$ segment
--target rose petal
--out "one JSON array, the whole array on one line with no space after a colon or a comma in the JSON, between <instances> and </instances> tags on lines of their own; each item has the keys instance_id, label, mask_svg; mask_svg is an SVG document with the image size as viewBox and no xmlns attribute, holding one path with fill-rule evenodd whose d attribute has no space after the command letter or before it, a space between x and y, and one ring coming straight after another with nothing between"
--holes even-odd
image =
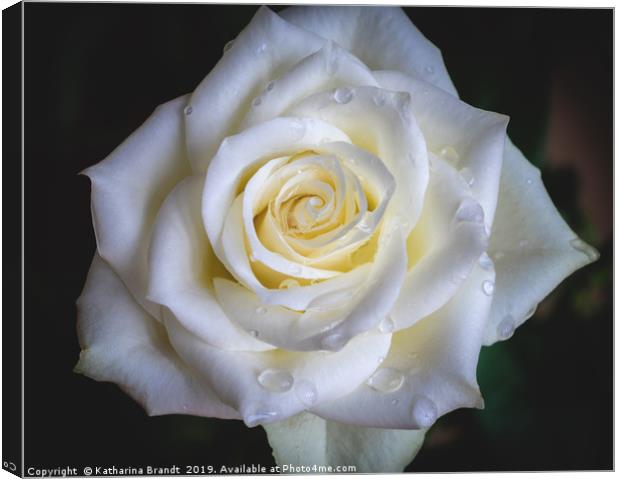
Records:
<instances>
[{"instance_id":1,"label":"rose petal","mask_svg":"<svg viewBox=\"0 0 620 479\"><path fill-rule=\"evenodd\" d=\"M395 71L376 71L375 76L383 88L407 92L411 97L411 108L422 132L429 150L444 158L461 171L465 179L469 184L474 197L484 209L487 228L491 227L497 203L499 183L508 117L503 115L474 108L440 89L420 80Z\"/></svg>"},{"instance_id":2,"label":"rose petal","mask_svg":"<svg viewBox=\"0 0 620 479\"><path fill-rule=\"evenodd\" d=\"M327 42L321 49L305 58L280 77L267 84L264 91L257 97L243 122L241 130L280 115L302 99L319 91L327 91L341 86L354 85L379 86L372 73L359 59L332 42Z\"/></svg>"},{"instance_id":3,"label":"rose petal","mask_svg":"<svg viewBox=\"0 0 620 479\"><path fill-rule=\"evenodd\" d=\"M134 300L119 278L99 256L95 254L83 292L77 302L78 312L78 334L83 350L75 370L98 381L110 381L116 383L145 408L149 415L184 414L231 419L239 417L238 413L220 401L213 391L201 381L183 364L169 344L166 332L161 324L145 312Z\"/></svg>"},{"instance_id":4,"label":"rose petal","mask_svg":"<svg viewBox=\"0 0 620 479\"><path fill-rule=\"evenodd\" d=\"M277 465L307 466L311 473L313 466L352 466L356 469L350 472L360 473L379 472L401 472L409 464L423 444L425 431L415 430L397 430L366 428L351 426L332 421L327 421L308 413L302 413L285 421L264 425ZM297 471L282 470L285 474Z\"/></svg>"},{"instance_id":5,"label":"rose petal","mask_svg":"<svg viewBox=\"0 0 620 479\"><path fill-rule=\"evenodd\" d=\"M431 156L431 180L429 185L421 218L408 239L409 270L403 284L400 295L394 307L392 314L397 329L406 328L445 305L459 289L475 263L487 247L488 240L483 221L483 212L481 207L470 195L469 189L455 169L442 159Z\"/></svg>"},{"instance_id":6,"label":"rose petal","mask_svg":"<svg viewBox=\"0 0 620 479\"><path fill-rule=\"evenodd\" d=\"M409 230L417 221L423 204L428 178L428 163L426 143L411 111L409 94L395 93L372 87L352 87L312 95L297 105L288 113L295 116L317 118L328 122L345 132L356 146L366 150L382 160L392 175L397 179L395 192L390 206L408 225Z\"/></svg>"},{"instance_id":7,"label":"rose petal","mask_svg":"<svg viewBox=\"0 0 620 479\"><path fill-rule=\"evenodd\" d=\"M259 341L230 321L222 310L213 291L213 277L227 275L211 249L202 224L201 213L201 200L204 181L204 174L185 179L173 190L165 201L158 215L154 229L149 255L150 277L148 299L165 306L170 309L183 326L203 340L217 347L234 350L247 350L258 351L272 349L272 346Z\"/></svg>"},{"instance_id":8,"label":"rose petal","mask_svg":"<svg viewBox=\"0 0 620 479\"><path fill-rule=\"evenodd\" d=\"M530 317L536 305L556 287L568 275L598 258L598 253L579 239L562 218L551 201L540 178L540 171L528 162L518 149L509 140L506 146L497 213L490 240L489 253L495 264L497 279L493 303L484 341L486 346L510 336L516 327Z\"/></svg>"},{"instance_id":9,"label":"rose petal","mask_svg":"<svg viewBox=\"0 0 620 479\"><path fill-rule=\"evenodd\" d=\"M457 294L441 309L420 321L410 328L394 334L391 349L380 368L389 368L403 374L404 380L400 388L391 392L382 392L364 384L349 395L333 402L318 404L310 411L324 418L358 426L407 429L428 427L440 416L460 407L482 407L482 401L476 381L476 368L492 297L484 293L482 286L484 281L494 281L494 271L476 266Z\"/></svg>"},{"instance_id":10,"label":"rose petal","mask_svg":"<svg viewBox=\"0 0 620 479\"><path fill-rule=\"evenodd\" d=\"M400 8L372 7L333 7L293 7L280 12L281 16L288 21L322 37L334 41L359 58L370 68L374 70L386 69L400 71L423 78L455 96L457 95L446 69L439 49L423 36Z\"/></svg>"},{"instance_id":11,"label":"rose petal","mask_svg":"<svg viewBox=\"0 0 620 479\"><path fill-rule=\"evenodd\" d=\"M267 304L261 296L273 293L258 290L256 295L231 281L215 280L216 291L223 308L231 318L248 331L254 331L266 342L293 351L306 351L323 349L338 350L358 334L375 327L388 316L398 296L406 272L406 249L402 231L396 224L386 226L383 242L371 267L361 266L351 272L325 282L319 291L318 285L312 293L322 292L306 305L305 312L294 311L286 307ZM281 291L279 298L285 304L308 299L295 293L300 287ZM355 290L356 282L360 275L366 280ZM346 282L340 278L347 278Z\"/></svg>"},{"instance_id":12,"label":"rose petal","mask_svg":"<svg viewBox=\"0 0 620 479\"><path fill-rule=\"evenodd\" d=\"M138 302L153 315L157 317L159 307L144 299L148 281L147 249L153 223L160 205L174 185L191 172L186 158L183 134L182 112L187 100L186 96L159 106L148 120L104 160L83 171L92 181L91 207L98 251L117 273Z\"/></svg>"},{"instance_id":13,"label":"rose petal","mask_svg":"<svg viewBox=\"0 0 620 479\"><path fill-rule=\"evenodd\" d=\"M329 353L320 352L300 353L278 350L262 352L242 352L224 351L208 345L189 333L174 318L164 315L164 319L172 344L183 360L213 388L223 400L239 411L248 426L283 420L302 411L315 401L329 401L353 391L375 367L379 357L386 354L389 348L390 334L372 334L360 335L339 352ZM274 369L281 375L291 374L293 383L288 390L280 381L275 383L271 389L261 386L257 377L266 369Z\"/></svg>"},{"instance_id":14,"label":"rose petal","mask_svg":"<svg viewBox=\"0 0 620 479\"><path fill-rule=\"evenodd\" d=\"M218 257L227 265L227 261L222 252L221 237L226 216L236 196L244 175L251 173L252 168L259 167L268 160L309 150L322 140L329 141L350 141L346 135L335 127L322 121L304 118L280 117L252 127L235 136L229 137L224 140L209 167L205 183L203 202L203 221L210 240Z\"/></svg>"},{"instance_id":15,"label":"rose petal","mask_svg":"<svg viewBox=\"0 0 620 479\"><path fill-rule=\"evenodd\" d=\"M261 7L248 26L237 36L232 47L194 91L189 102L192 108L186 122L189 158L195 172L205 172L221 141L226 137L238 131L238 127L253 98L263 89L275 73L286 71L300 60L324 46L324 40L285 21L266 7Z\"/></svg>"}]
</instances>

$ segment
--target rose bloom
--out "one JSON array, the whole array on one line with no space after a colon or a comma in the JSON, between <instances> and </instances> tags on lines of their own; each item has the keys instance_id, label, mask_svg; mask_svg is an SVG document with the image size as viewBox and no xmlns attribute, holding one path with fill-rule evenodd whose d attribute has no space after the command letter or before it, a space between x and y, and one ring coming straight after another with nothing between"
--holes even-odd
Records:
<instances>
[{"instance_id":1,"label":"rose bloom","mask_svg":"<svg viewBox=\"0 0 620 479\"><path fill-rule=\"evenodd\" d=\"M116 382L152 415L173 413L242 420L249 426L264 425L278 464L353 464L358 472L402 470L421 446L425 431L440 416L460 407L484 407L475 372L481 347L507 338L533 313L536 306L566 275L596 259L596 252L576 237L552 205L539 174L506 136L507 116L478 109L460 101L437 48L422 35L399 8L288 8L278 15L263 7L225 51L221 60L192 93L158 107L150 118L106 159L84 171L92 181L92 213L98 246L78 305L81 354L76 370L97 380Z\"/></svg>"}]
</instances>

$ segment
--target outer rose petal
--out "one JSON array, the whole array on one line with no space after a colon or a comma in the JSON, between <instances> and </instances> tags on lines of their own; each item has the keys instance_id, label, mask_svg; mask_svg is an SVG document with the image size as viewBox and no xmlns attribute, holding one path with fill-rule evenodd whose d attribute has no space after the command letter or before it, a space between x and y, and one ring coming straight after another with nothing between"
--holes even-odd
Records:
<instances>
[{"instance_id":1,"label":"outer rose petal","mask_svg":"<svg viewBox=\"0 0 620 479\"><path fill-rule=\"evenodd\" d=\"M355 427L332 421L326 421L312 414L302 413L288 420L264 426L277 464L302 466L327 465L333 466L356 466L356 473L379 472L401 472L411 461L423 444L425 430L396 430Z\"/></svg>"},{"instance_id":2,"label":"outer rose petal","mask_svg":"<svg viewBox=\"0 0 620 479\"><path fill-rule=\"evenodd\" d=\"M405 429L429 427L436 418L455 409L463 407L482 407L483 402L476 382L476 369L484 331L492 297L484 293L482 286L484 281L494 281L494 271L476 266L457 294L440 310L418 322L410 328L394 334L389 354L381 365L401 371L405 376L404 384L398 390L389 393L379 392L365 384L349 395L333 402L319 404L310 411L324 418L360 426Z\"/></svg>"},{"instance_id":3,"label":"outer rose petal","mask_svg":"<svg viewBox=\"0 0 620 479\"><path fill-rule=\"evenodd\" d=\"M400 8L372 7L292 7L279 14L290 22L322 37L336 42L359 58L370 68L376 70L386 69L399 71L423 78L453 95L458 96L446 69L439 49L423 36Z\"/></svg>"},{"instance_id":4,"label":"outer rose petal","mask_svg":"<svg viewBox=\"0 0 620 479\"><path fill-rule=\"evenodd\" d=\"M95 254L83 292L77 302L78 312L78 334L83 350L75 370L96 380L115 382L146 409L149 415L176 414L188 414L229 419L235 419L239 417L236 411L222 403L211 389L201 381L183 364L169 344L165 330L161 324L145 312L134 300L119 278L99 256Z\"/></svg>"},{"instance_id":5,"label":"outer rose petal","mask_svg":"<svg viewBox=\"0 0 620 479\"><path fill-rule=\"evenodd\" d=\"M178 320L190 331L216 347L234 350L265 350L274 348L256 339L230 321L219 304L213 290L213 277L227 274L212 251L202 223L201 210L201 201L205 175L198 175L184 179L170 194L163 204L156 220L149 252L150 280L148 297L153 301L165 306L170 309Z\"/></svg>"},{"instance_id":6,"label":"outer rose petal","mask_svg":"<svg viewBox=\"0 0 620 479\"><path fill-rule=\"evenodd\" d=\"M194 91L189 102L192 108L191 114L187 116L187 144L191 163L195 172L205 172L207 167L223 138L236 132L253 98L257 96L271 79L280 75L304 57L318 50L326 41L285 21L266 7L261 7L250 23L236 38L232 47Z\"/></svg>"},{"instance_id":7,"label":"outer rose petal","mask_svg":"<svg viewBox=\"0 0 620 479\"><path fill-rule=\"evenodd\" d=\"M599 256L595 250L579 240L562 218L551 201L540 178L540 171L528 162L519 150L508 140L505 150L496 218L492 231L489 252L495 263L497 278L492 308L483 343L488 345L510 336L516 327L525 321L539 302L555 288L560 282L574 271L596 260Z\"/></svg>"},{"instance_id":8,"label":"outer rose petal","mask_svg":"<svg viewBox=\"0 0 620 479\"><path fill-rule=\"evenodd\" d=\"M381 357L389 350L391 335L374 333L357 336L339 352L314 352L302 353L279 350L256 352L225 351L211 346L189 333L172 317L163 315L171 342L182 359L216 391L219 397L239 411L248 426L283 420L304 410L308 406L302 400L309 388L298 390L299 386L308 385L315 388L313 399L319 402L332 400L351 392L372 373ZM284 370L292 375L294 382L291 389L283 392L273 392L261 386L258 381L259 374L269 368Z\"/></svg>"},{"instance_id":9,"label":"outer rose petal","mask_svg":"<svg viewBox=\"0 0 620 479\"><path fill-rule=\"evenodd\" d=\"M91 204L93 220L99 254L107 261L120 277L138 302L153 315L157 317L159 308L145 298L148 281L147 251L154 219L161 204L170 190L191 171L185 153L182 112L187 100L185 96L159 106L148 120L104 160L83 172L92 180L92 195Z\"/></svg>"}]
</instances>

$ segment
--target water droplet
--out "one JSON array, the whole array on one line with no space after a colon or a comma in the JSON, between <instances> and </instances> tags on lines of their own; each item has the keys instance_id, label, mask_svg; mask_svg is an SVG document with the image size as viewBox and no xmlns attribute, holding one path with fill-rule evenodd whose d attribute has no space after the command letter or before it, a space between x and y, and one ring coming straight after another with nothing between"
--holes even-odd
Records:
<instances>
[{"instance_id":1,"label":"water droplet","mask_svg":"<svg viewBox=\"0 0 620 479\"><path fill-rule=\"evenodd\" d=\"M263 315L267 313L267 308L263 306L258 306L260 307L256 308L256 313L259 315Z\"/></svg>"},{"instance_id":2,"label":"water droplet","mask_svg":"<svg viewBox=\"0 0 620 479\"><path fill-rule=\"evenodd\" d=\"M334 92L333 97L336 102L340 104L345 104L350 102L353 97L353 93L350 89L344 87L340 88L339 88Z\"/></svg>"},{"instance_id":3,"label":"water droplet","mask_svg":"<svg viewBox=\"0 0 620 479\"><path fill-rule=\"evenodd\" d=\"M489 280L485 280L482 284L482 289L484 294L488 296L492 295L494 291L494 284L493 282Z\"/></svg>"},{"instance_id":4,"label":"water droplet","mask_svg":"<svg viewBox=\"0 0 620 479\"><path fill-rule=\"evenodd\" d=\"M472 171L469 167L465 167L460 170L460 174L467 184L471 187L475 183L475 179Z\"/></svg>"},{"instance_id":5,"label":"water droplet","mask_svg":"<svg viewBox=\"0 0 620 479\"><path fill-rule=\"evenodd\" d=\"M396 391L402 387L405 378L402 372L392 368L379 368L367 381L367 385L377 391L387 393Z\"/></svg>"},{"instance_id":6,"label":"water droplet","mask_svg":"<svg viewBox=\"0 0 620 479\"><path fill-rule=\"evenodd\" d=\"M427 74L431 74L434 73L434 67L430 65L429 65L425 67L425 70Z\"/></svg>"},{"instance_id":7,"label":"water droplet","mask_svg":"<svg viewBox=\"0 0 620 479\"><path fill-rule=\"evenodd\" d=\"M259 336L259 332L256 330L250 330L249 332L252 337L257 338Z\"/></svg>"},{"instance_id":8,"label":"water droplet","mask_svg":"<svg viewBox=\"0 0 620 479\"><path fill-rule=\"evenodd\" d=\"M479 223L483 221L484 217L484 213L482 208L479 203L470 197L465 197L461 202L455 214L455 220L458 222L470 222Z\"/></svg>"},{"instance_id":9,"label":"water droplet","mask_svg":"<svg viewBox=\"0 0 620 479\"><path fill-rule=\"evenodd\" d=\"M429 427L437 420L438 414L437 407L435 403L427 397L421 396L415 400L412 410L412 415L418 426L425 428Z\"/></svg>"},{"instance_id":10,"label":"water droplet","mask_svg":"<svg viewBox=\"0 0 620 479\"><path fill-rule=\"evenodd\" d=\"M385 360L385 357L383 356L379 356L377 361L379 365L380 364Z\"/></svg>"},{"instance_id":11,"label":"water droplet","mask_svg":"<svg viewBox=\"0 0 620 479\"><path fill-rule=\"evenodd\" d=\"M252 102L252 105L255 107L259 106L262 102L262 99L260 97L256 97Z\"/></svg>"},{"instance_id":12,"label":"water droplet","mask_svg":"<svg viewBox=\"0 0 620 479\"><path fill-rule=\"evenodd\" d=\"M458 162L459 158L460 158L459 155L455 149L451 146L446 146L440 150L440 156L444 159L450 162L454 163Z\"/></svg>"},{"instance_id":13,"label":"water droplet","mask_svg":"<svg viewBox=\"0 0 620 479\"><path fill-rule=\"evenodd\" d=\"M533 182L533 180L531 179L527 179L526 182L527 185L531 185Z\"/></svg>"},{"instance_id":14,"label":"water droplet","mask_svg":"<svg viewBox=\"0 0 620 479\"><path fill-rule=\"evenodd\" d=\"M275 81L270 81L267 85L265 90L268 92L272 91L273 90L275 85Z\"/></svg>"},{"instance_id":15,"label":"water droplet","mask_svg":"<svg viewBox=\"0 0 620 479\"><path fill-rule=\"evenodd\" d=\"M522 239L518 242L518 246L521 248L522 248L526 247L529 243L530 242L526 239Z\"/></svg>"},{"instance_id":16,"label":"water droplet","mask_svg":"<svg viewBox=\"0 0 620 479\"><path fill-rule=\"evenodd\" d=\"M396 399L392 399L391 402L392 405L397 405L399 402L399 400L395 398Z\"/></svg>"},{"instance_id":17,"label":"water droplet","mask_svg":"<svg viewBox=\"0 0 620 479\"><path fill-rule=\"evenodd\" d=\"M311 406L315 404L317 400L318 395L317 390L314 384L307 380L301 380L295 384L295 393L298 399L306 406Z\"/></svg>"},{"instance_id":18,"label":"water droplet","mask_svg":"<svg viewBox=\"0 0 620 479\"><path fill-rule=\"evenodd\" d=\"M248 414L244 419L244 421L248 427L254 427L267 421L272 420L278 416L278 413L275 411L269 411L259 411L252 413Z\"/></svg>"},{"instance_id":19,"label":"water droplet","mask_svg":"<svg viewBox=\"0 0 620 479\"><path fill-rule=\"evenodd\" d=\"M234 44L235 39L229 41L224 45L223 50L224 53L228 52L232 47Z\"/></svg>"},{"instance_id":20,"label":"water droplet","mask_svg":"<svg viewBox=\"0 0 620 479\"><path fill-rule=\"evenodd\" d=\"M278 393L283 393L288 391L293 387L294 379L291 373L285 370L279 369L273 369L269 368L261 372L257 378L257 380L262 387L271 392Z\"/></svg>"},{"instance_id":21,"label":"water droplet","mask_svg":"<svg viewBox=\"0 0 620 479\"><path fill-rule=\"evenodd\" d=\"M342 334L338 333L334 333L334 334L327 336L321 341L321 345L324 349L332 351L337 351L341 349L347 343L347 338Z\"/></svg>"},{"instance_id":22,"label":"water droplet","mask_svg":"<svg viewBox=\"0 0 620 479\"><path fill-rule=\"evenodd\" d=\"M487 253L486 252L482 254L478 260L478 262L479 266L485 270L491 270L493 267L493 263L491 259Z\"/></svg>"},{"instance_id":23,"label":"water droplet","mask_svg":"<svg viewBox=\"0 0 620 479\"><path fill-rule=\"evenodd\" d=\"M498 338L501 340L505 340L511 337L515 330L515 325L514 318L508 313L502 320L499 324L497 330Z\"/></svg>"},{"instance_id":24,"label":"water droplet","mask_svg":"<svg viewBox=\"0 0 620 479\"><path fill-rule=\"evenodd\" d=\"M538 304L534 304L526 313L524 317L524 320L530 319L535 313L537 309Z\"/></svg>"},{"instance_id":25,"label":"water droplet","mask_svg":"<svg viewBox=\"0 0 620 479\"><path fill-rule=\"evenodd\" d=\"M378 93L373 96L373 101L376 106L381 107L385 104L386 100L385 94L383 91L379 91Z\"/></svg>"},{"instance_id":26,"label":"water droplet","mask_svg":"<svg viewBox=\"0 0 620 479\"><path fill-rule=\"evenodd\" d=\"M393 319L389 316L388 316L382 320L378 327L378 328L381 333L390 333L394 331L395 327L395 323Z\"/></svg>"},{"instance_id":27,"label":"water droplet","mask_svg":"<svg viewBox=\"0 0 620 479\"><path fill-rule=\"evenodd\" d=\"M298 287L300 286L298 281L295 280L290 278L287 278L280 283L279 286L280 289L288 289Z\"/></svg>"},{"instance_id":28,"label":"water droplet","mask_svg":"<svg viewBox=\"0 0 620 479\"><path fill-rule=\"evenodd\" d=\"M262 43L255 49L255 53L257 54L261 54L267 49L267 45L266 43Z\"/></svg>"},{"instance_id":29,"label":"water droplet","mask_svg":"<svg viewBox=\"0 0 620 479\"><path fill-rule=\"evenodd\" d=\"M184 110L185 115L187 116L191 115L193 111L193 107L191 106L186 106Z\"/></svg>"},{"instance_id":30,"label":"water droplet","mask_svg":"<svg viewBox=\"0 0 620 479\"><path fill-rule=\"evenodd\" d=\"M594 261L598 259L600 255L594 248L590 246L579 238L575 238L570 241L570 245L575 249L580 252L586 255L590 261Z\"/></svg>"},{"instance_id":31,"label":"water droplet","mask_svg":"<svg viewBox=\"0 0 620 479\"><path fill-rule=\"evenodd\" d=\"M361 220L356 226L359 230L365 233L369 233L372 232L372 229L370 225L364 220Z\"/></svg>"}]
</instances>

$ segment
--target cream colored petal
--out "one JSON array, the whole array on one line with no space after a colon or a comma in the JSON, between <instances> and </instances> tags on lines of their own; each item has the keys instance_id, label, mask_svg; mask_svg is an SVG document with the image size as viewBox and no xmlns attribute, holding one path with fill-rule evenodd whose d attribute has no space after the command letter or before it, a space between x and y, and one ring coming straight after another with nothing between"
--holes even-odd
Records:
<instances>
[{"instance_id":1,"label":"cream colored petal","mask_svg":"<svg viewBox=\"0 0 620 479\"><path fill-rule=\"evenodd\" d=\"M334 41L358 57L370 68L374 70L385 69L401 71L411 75L418 76L452 94L458 96L446 69L439 49L428 40L409 19L402 9L391 7L348 6L336 7L327 7L292 7L280 13L283 18L292 23L324 38Z\"/></svg>"},{"instance_id":2,"label":"cream colored petal","mask_svg":"<svg viewBox=\"0 0 620 479\"><path fill-rule=\"evenodd\" d=\"M284 474L298 471L285 469L292 466L306 466L312 472L314 466L331 466L335 472L337 466L354 467L350 470L342 470L338 472L354 472L358 474L374 472L401 472L413 459L423 444L425 431L384 429L357 427L323 419L308 413L302 413L287 420L264 426L277 464L281 466Z\"/></svg>"},{"instance_id":3,"label":"cream colored petal","mask_svg":"<svg viewBox=\"0 0 620 479\"><path fill-rule=\"evenodd\" d=\"M227 274L211 250L203 227L201 215L201 201L204 175L197 175L184 180L172 191L162 206L157 218L150 247L149 261L150 277L148 296L150 300L169 308L181 324L195 335L216 347L233 350L267 350L273 347L254 338L248 333L231 322L219 305L213 289L213 276Z\"/></svg>"},{"instance_id":4,"label":"cream colored petal","mask_svg":"<svg viewBox=\"0 0 620 479\"><path fill-rule=\"evenodd\" d=\"M144 407L149 415L176 414L186 414L235 420L239 416L235 410L222 403L210 387L202 382L180 359L170 345L164 327L136 303L122 282L105 261L95 254L83 292L77 302L78 314L78 334L82 351L75 371L97 380L114 382Z\"/></svg>"},{"instance_id":5,"label":"cream colored petal","mask_svg":"<svg viewBox=\"0 0 620 479\"><path fill-rule=\"evenodd\" d=\"M484 342L488 345L511 336L515 329L532 315L537 304L546 296L565 278L573 272L597 259L598 253L578 238L565 222L551 201L541 180L539 170L530 164L512 142L508 141L505 152L496 219L492 231L489 252L497 271L497 280L491 314L485 334Z\"/></svg>"},{"instance_id":6,"label":"cream colored petal","mask_svg":"<svg viewBox=\"0 0 620 479\"><path fill-rule=\"evenodd\" d=\"M138 302L154 316L158 315L158 307L145 299L148 277L147 253L152 227L158 210L170 190L184 177L190 173L190 167L186 157L184 142L182 113L187 100L185 96L158 107L149 119L104 160L83 171L92 181L91 207L98 251L120 277Z\"/></svg>"},{"instance_id":7,"label":"cream colored petal","mask_svg":"<svg viewBox=\"0 0 620 479\"><path fill-rule=\"evenodd\" d=\"M457 294L442 308L409 328L393 334L392 346L388 355L379 368L384 377L363 385L351 394L333 402L318 404L310 411L324 418L358 426L402 429L427 428L440 416L460 407L484 407L476 381L476 369L492 298L484 292L483 284L494 281L494 271L476 266ZM400 382L395 379L403 380L401 387L387 387Z\"/></svg>"},{"instance_id":8,"label":"cream colored petal","mask_svg":"<svg viewBox=\"0 0 620 479\"><path fill-rule=\"evenodd\" d=\"M186 116L187 144L190 159L194 171L204 173L223 139L239 131L239 127L253 100L273 77L281 75L303 58L318 50L325 44L325 40L318 37L285 21L266 7L261 7L250 23L236 38L233 45L194 91L189 102L192 113Z\"/></svg>"},{"instance_id":9,"label":"cream colored petal","mask_svg":"<svg viewBox=\"0 0 620 479\"><path fill-rule=\"evenodd\" d=\"M446 304L459 289L478 259L487 248L488 240L484 225L484 215L481 206L470 196L471 192L456 170L440 158L432 157L432 173L421 218L408 239L408 253L410 261L415 256L420 258L410 266L398 299L394 307L392 314L397 329L407 328Z\"/></svg>"},{"instance_id":10,"label":"cream colored petal","mask_svg":"<svg viewBox=\"0 0 620 479\"><path fill-rule=\"evenodd\" d=\"M320 352L300 353L278 350L262 352L252 352L224 351L208 345L189 333L174 319L165 315L165 323L173 346L189 367L215 390L222 399L239 411L248 427L285 419L302 411L315 402L332 400L353 391L375 367L379 357L386 354L389 348L390 335L370 333L356 337L351 343L339 352L331 353ZM273 370L266 380L260 375L266 370Z\"/></svg>"},{"instance_id":11,"label":"cream colored petal","mask_svg":"<svg viewBox=\"0 0 620 479\"><path fill-rule=\"evenodd\" d=\"M496 209L503 153L506 136L507 116L474 108L433 85L400 72L390 71L378 71L374 73L381 86L390 90L407 92L411 97L411 107L420 128L424 135L428 149L448 161L459 170L471 188L472 194L484 209L486 225L490 229Z\"/></svg>"}]
</instances>

